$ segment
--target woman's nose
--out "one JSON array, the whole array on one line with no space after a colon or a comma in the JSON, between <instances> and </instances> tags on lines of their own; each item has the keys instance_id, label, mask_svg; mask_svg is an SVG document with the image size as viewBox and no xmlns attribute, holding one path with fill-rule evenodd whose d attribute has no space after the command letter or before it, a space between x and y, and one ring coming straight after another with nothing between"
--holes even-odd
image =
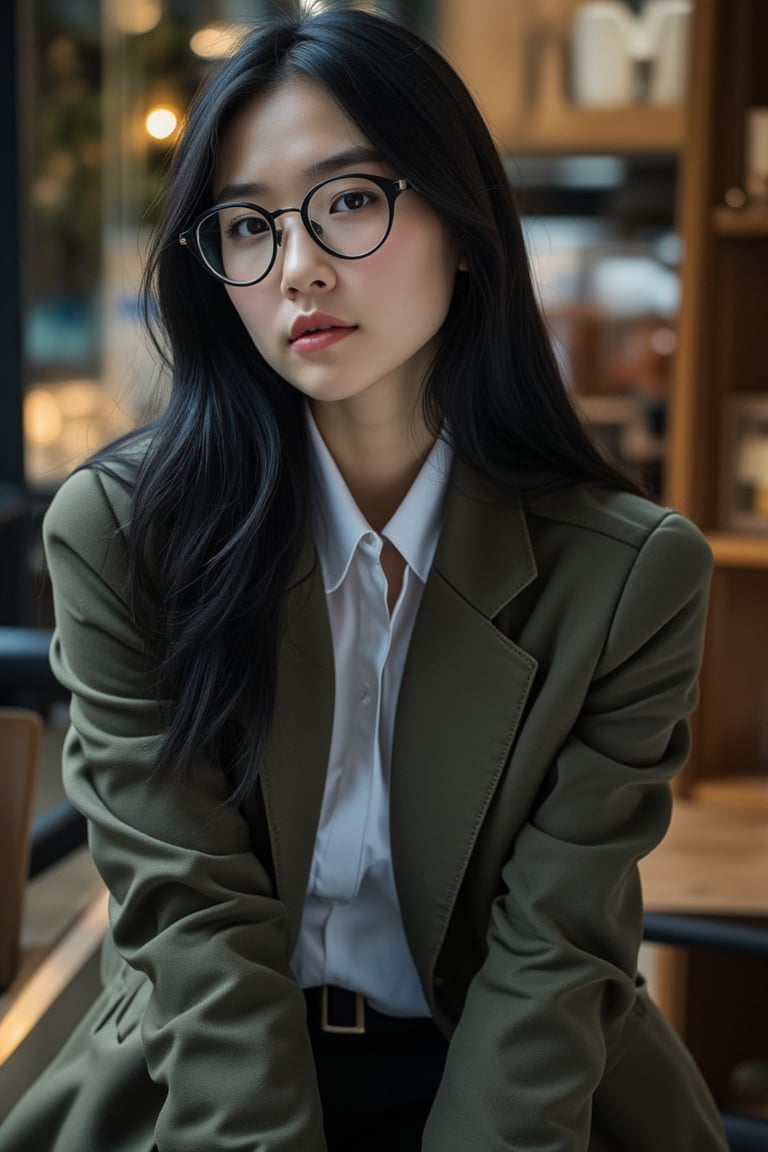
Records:
<instances>
[{"instance_id":1,"label":"woman's nose","mask_svg":"<svg viewBox=\"0 0 768 1152\"><path fill-rule=\"evenodd\" d=\"M331 257L316 242L309 234L301 219L295 218L285 218L278 233L278 252L277 259L280 264L281 290L284 294L302 292L312 287L327 289L335 284L335 274Z\"/></svg>"}]
</instances>

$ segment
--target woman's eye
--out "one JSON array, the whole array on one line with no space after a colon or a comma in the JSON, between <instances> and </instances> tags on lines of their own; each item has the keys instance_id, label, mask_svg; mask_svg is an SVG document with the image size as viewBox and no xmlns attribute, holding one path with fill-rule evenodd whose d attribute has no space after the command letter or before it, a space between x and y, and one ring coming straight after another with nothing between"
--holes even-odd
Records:
<instances>
[{"instance_id":1,"label":"woman's eye","mask_svg":"<svg viewBox=\"0 0 768 1152\"><path fill-rule=\"evenodd\" d=\"M331 212L354 212L359 210L369 204L373 198L370 193L363 191L349 191L341 194L334 199L331 205Z\"/></svg>"},{"instance_id":2,"label":"woman's eye","mask_svg":"<svg viewBox=\"0 0 768 1152\"><path fill-rule=\"evenodd\" d=\"M227 235L230 237L246 239L262 236L269 231L268 226L265 220L256 216L247 216L231 222L227 230Z\"/></svg>"}]
</instances>

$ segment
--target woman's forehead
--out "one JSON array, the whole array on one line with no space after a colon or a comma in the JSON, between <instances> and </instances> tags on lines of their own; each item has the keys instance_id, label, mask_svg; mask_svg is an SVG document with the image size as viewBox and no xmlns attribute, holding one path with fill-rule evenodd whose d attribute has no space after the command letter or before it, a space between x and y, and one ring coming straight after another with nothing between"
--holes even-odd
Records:
<instances>
[{"instance_id":1,"label":"woman's forehead","mask_svg":"<svg viewBox=\"0 0 768 1152\"><path fill-rule=\"evenodd\" d=\"M323 85L305 78L290 78L275 88L259 94L240 108L223 134L215 183L218 190L230 185L248 183L267 193L274 184L293 178L310 182L333 174L332 167L338 169L355 163L366 164L379 162L378 154L355 122Z\"/></svg>"}]
</instances>

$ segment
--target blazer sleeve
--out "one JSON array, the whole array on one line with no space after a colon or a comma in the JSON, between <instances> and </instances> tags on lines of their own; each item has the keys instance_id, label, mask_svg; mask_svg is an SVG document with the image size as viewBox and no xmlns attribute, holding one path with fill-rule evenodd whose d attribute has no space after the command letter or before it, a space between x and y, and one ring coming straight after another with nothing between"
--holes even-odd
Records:
<instances>
[{"instance_id":1,"label":"blazer sleeve","mask_svg":"<svg viewBox=\"0 0 768 1152\"><path fill-rule=\"evenodd\" d=\"M44 524L45 547L53 586L56 625L51 661L58 679L72 692L71 723L64 751L64 781L68 796L88 820L92 856L111 894L110 911L114 942L127 963L147 976L152 990L140 1030L149 1074L168 1091L155 1128L157 1152L325 1152L320 1107L302 994L290 972L285 913L266 871L252 850L247 822L227 801L227 785L222 773L200 757L191 782L173 789L152 778L151 770L164 731L163 710L149 688L143 646L126 605L125 542L119 519L128 514L129 500L113 480L86 469L70 478L55 497Z\"/></svg>"},{"instance_id":2,"label":"blazer sleeve","mask_svg":"<svg viewBox=\"0 0 768 1152\"><path fill-rule=\"evenodd\" d=\"M515 838L487 931L488 955L471 984L450 1047L445 1074L425 1132L424 1152L457 1152L472 1147L488 1152L588 1152L593 1096L621 1043L636 1021L636 961L642 934L642 902L637 864L665 835L671 811L670 779L683 766L689 750L688 716L696 702L712 555L700 533L685 519L671 512L651 532L637 554L619 596L580 714L549 770L542 796Z\"/></svg>"}]
</instances>

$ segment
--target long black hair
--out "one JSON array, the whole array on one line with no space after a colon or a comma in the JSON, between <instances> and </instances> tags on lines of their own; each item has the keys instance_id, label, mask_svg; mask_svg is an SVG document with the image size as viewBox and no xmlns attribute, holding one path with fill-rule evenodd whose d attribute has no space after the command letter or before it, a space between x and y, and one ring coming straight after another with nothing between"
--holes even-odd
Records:
<instances>
[{"instance_id":1,"label":"long black hair","mask_svg":"<svg viewBox=\"0 0 768 1152\"><path fill-rule=\"evenodd\" d=\"M457 455L494 484L510 489L587 480L627 489L633 485L595 449L570 403L536 302L518 216L499 156L478 109L458 76L437 52L411 32L387 20L356 10L335 10L282 21L251 35L208 81L193 103L172 164L163 212L149 250L143 289L144 311L173 375L167 411L144 435L148 441L135 484L129 536L129 565L134 610L153 659L159 697L169 701L169 725L157 771L183 780L201 749L231 774L231 796L236 803L253 787L269 734L274 705L281 611L291 572L306 528L309 498L303 398L261 358L224 290L178 243L178 236L212 201L214 176L223 132L243 103L295 76L311 79L327 89L393 168L416 188L448 226L465 258L422 399L431 428L447 428Z\"/></svg>"}]
</instances>

